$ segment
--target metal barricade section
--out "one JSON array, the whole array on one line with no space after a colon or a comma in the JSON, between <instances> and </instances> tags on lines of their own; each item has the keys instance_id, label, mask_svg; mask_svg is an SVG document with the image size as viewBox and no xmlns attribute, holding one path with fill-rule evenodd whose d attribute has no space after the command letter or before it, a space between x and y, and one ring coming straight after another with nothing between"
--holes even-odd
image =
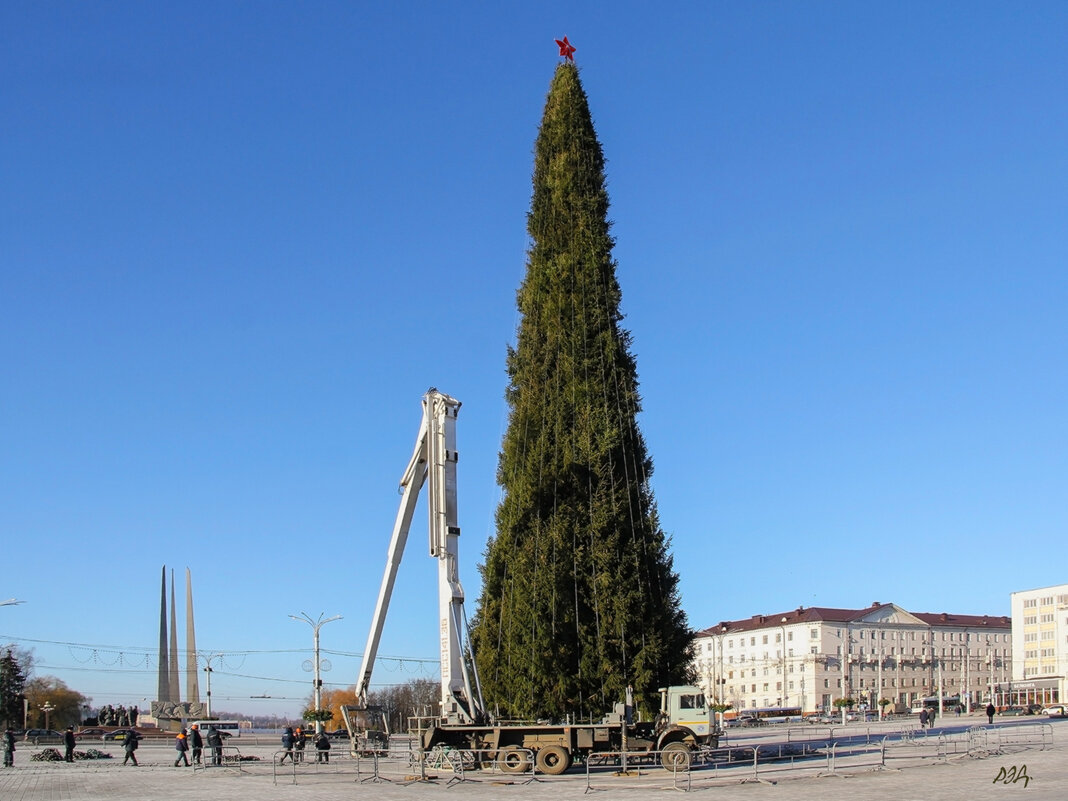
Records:
<instances>
[{"instance_id":1,"label":"metal barricade section","mask_svg":"<svg viewBox=\"0 0 1068 801\"><path fill-rule=\"evenodd\" d=\"M235 768L240 772L245 772L246 764L250 762L258 762L258 758L253 756L245 757L236 745L222 745L217 750L210 747L204 747L200 761L192 764L194 772L212 769L225 768Z\"/></svg>"},{"instance_id":2,"label":"metal barricade section","mask_svg":"<svg viewBox=\"0 0 1068 801\"><path fill-rule=\"evenodd\" d=\"M663 751L633 752L616 751L591 753L585 761L586 786L584 793L625 789L634 789L647 791L655 789L669 789L687 791L692 790L692 760L679 758L676 751ZM661 784L667 775L671 778L670 786Z\"/></svg>"}]
</instances>

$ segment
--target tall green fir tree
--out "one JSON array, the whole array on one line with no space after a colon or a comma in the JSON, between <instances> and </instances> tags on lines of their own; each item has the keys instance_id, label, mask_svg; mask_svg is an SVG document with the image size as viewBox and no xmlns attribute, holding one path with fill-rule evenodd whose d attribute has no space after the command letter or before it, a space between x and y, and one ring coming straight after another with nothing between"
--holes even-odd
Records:
<instances>
[{"instance_id":1,"label":"tall green fir tree","mask_svg":"<svg viewBox=\"0 0 1068 801\"><path fill-rule=\"evenodd\" d=\"M552 80L535 148L527 271L516 296L520 315L516 342L507 355L509 421L499 458L498 481L504 491L496 515L496 527L481 564L483 586L472 628L472 641L488 704L502 716L529 718L598 717L624 699L627 687L633 687L636 702L650 710L658 704L657 688L689 679L693 636L682 609L668 539L661 528L650 484L652 463L636 420L641 405L630 333L622 328L621 295L612 248L603 155L576 66L563 62Z\"/></svg>"},{"instance_id":2,"label":"tall green fir tree","mask_svg":"<svg viewBox=\"0 0 1068 801\"><path fill-rule=\"evenodd\" d=\"M21 727L23 720L23 702L25 682L25 675L20 664L8 648L6 654L0 658L0 726L17 728Z\"/></svg>"}]
</instances>

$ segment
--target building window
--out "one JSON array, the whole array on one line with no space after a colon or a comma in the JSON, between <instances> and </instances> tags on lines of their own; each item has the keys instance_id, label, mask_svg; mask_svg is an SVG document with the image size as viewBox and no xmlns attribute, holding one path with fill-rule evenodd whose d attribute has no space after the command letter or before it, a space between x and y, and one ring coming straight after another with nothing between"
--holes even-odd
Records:
<instances>
[{"instance_id":1,"label":"building window","mask_svg":"<svg viewBox=\"0 0 1068 801\"><path fill-rule=\"evenodd\" d=\"M817 639L819 635L818 634L818 629L814 628L810 630L810 638L813 639Z\"/></svg>"}]
</instances>

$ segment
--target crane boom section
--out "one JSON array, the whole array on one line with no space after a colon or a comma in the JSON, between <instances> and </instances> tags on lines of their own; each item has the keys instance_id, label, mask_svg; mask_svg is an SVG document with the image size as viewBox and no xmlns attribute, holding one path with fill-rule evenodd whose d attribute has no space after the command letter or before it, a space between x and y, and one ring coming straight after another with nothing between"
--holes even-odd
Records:
<instances>
[{"instance_id":1,"label":"crane boom section","mask_svg":"<svg viewBox=\"0 0 1068 801\"><path fill-rule=\"evenodd\" d=\"M466 620L463 609L464 595L458 572L458 542L460 531L458 524L456 468L458 460L455 425L461 402L431 388L423 398L423 416L413 455L401 481L402 496L390 543L386 566L363 659L357 691L360 702L364 704L398 568L402 558L419 492L425 482L428 486L429 551L439 562L439 628L441 667L441 719L458 724L482 721L487 717L476 670L465 649Z\"/></svg>"},{"instance_id":2,"label":"crane boom section","mask_svg":"<svg viewBox=\"0 0 1068 801\"><path fill-rule=\"evenodd\" d=\"M401 498L388 549L385 569L376 603L371 626L361 663L356 695L360 705L366 704L369 685L396 577L403 555L419 492L426 478L426 420L424 416L412 457L400 482Z\"/></svg>"}]
</instances>

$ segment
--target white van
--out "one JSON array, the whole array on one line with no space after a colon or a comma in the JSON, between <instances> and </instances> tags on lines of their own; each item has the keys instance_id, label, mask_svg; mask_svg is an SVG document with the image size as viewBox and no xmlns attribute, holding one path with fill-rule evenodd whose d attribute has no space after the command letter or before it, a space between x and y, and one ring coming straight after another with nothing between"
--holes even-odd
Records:
<instances>
[{"instance_id":1,"label":"white van","mask_svg":"<svg viewBox=\"0 0 1068 801\"><path fill-rule=\"evenodd\" d=\"M190 722L190 727L196 724L202 736L206 736L209 726L214 726L224 738L240 736L240 729L239 722L235 720L199 720Z\"/></svg>"}]
</instances>

